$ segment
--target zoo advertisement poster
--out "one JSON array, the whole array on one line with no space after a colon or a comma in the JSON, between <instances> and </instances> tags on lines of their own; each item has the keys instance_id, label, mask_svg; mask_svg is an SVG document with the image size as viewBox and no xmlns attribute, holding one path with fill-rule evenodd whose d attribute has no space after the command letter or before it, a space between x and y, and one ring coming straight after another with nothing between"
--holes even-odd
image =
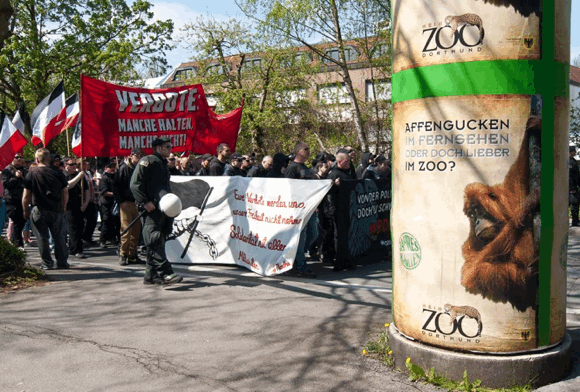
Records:
<instances>
[{"instance_id":1,"label":"zoo advertisement poster","mask_svg":"<svg viewBox=\"0 0 580 392\"><path fill-rule=\"evenodd\" d=\"M245 267L258 274L268 276L279 274L292 268L301 231L332 185L331 180L300 180L277 178L256 178L212 176L206 177L171 176L171 189L182 201L182 212L174 219L173 230L166 243L166 253L169 261L173 263L196 264L235 264Z\"/></svg>"},{"instance_id":2,"label":"zoo advertisement poster","mask_svg":"<svg viewBox=\"0 0 580 392\"><path fill-rule=\"evenodd\" d=\"M541 22L541 0L520 1L498 0L437 0L401 0L393 2L393 54L394 58L393 69L395 73L406 69L439 64L488 60L537 60L541 58L540 26ZM569 22L570 2L566 0L554 0L556 7L556 61L569 62Z\"/></svg>"},{"instance_id":3,"label":"zoo advertisement poster","mask_svg":"<svg viewBox=\"0 0 580 392\"><path fill-rule=\"evenodd\" d=\"M541 153L556 155L556 177L554 206L541 206L558 210L565 204L567 171L566 157L559 152L565 150L565 115L557 116L557 142L553 152L541 151L541 97L525 95L480 95L421 99L395 103L393 163L393 248L395 281L394 298L395 325L405 335L434 345L469 351L496 352L516 352L537 348L537 303L540 220ZM565 293L553 292L552 326L554 343L563 337L565 326ZM552 260L560 260L560 251L567 229L567 219L556 216L554 237L558 245ZM552 289L565 286L565 270L557 261L552 268ZM556 107L556 113L568 113L563 99Z\"/></svg>"}]
</instances>

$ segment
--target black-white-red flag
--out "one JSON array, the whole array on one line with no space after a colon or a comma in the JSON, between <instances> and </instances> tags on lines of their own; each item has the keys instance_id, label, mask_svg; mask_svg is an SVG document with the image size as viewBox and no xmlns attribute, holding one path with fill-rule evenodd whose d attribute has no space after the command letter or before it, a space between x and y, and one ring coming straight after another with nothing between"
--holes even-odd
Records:
<instances>
[{"instance_id":1,"label":"black-white-red flag","mask_svg":"<svg viewBox=\"0 0 580 392\"><path fill-rule=\"evenodd\" d=\"M13 124L24 137L25 125L25 124L23 119L25 107L24 103L22 103L19 108L18 108L14 117L12 121ZM23 153L23 147L18 153Z\"/></svg>"},{"instance_id":2,"label":"black-white-red flag","mask_svg":"<svg viewBox=\"0 0 580 392\"><path fill-rule=\"evenodd\" d=\"M65 104L64 83L62 80L55 89L47 97L46 96L34 110L31 116L32 136L31 142L36 146L42 142L46 146L49 141L59 133L56 124L60 117L61 111L66 108ZM67 115L65 111L63 115Z\"/></svg>"},{"instance_id":3,"label":"black-white-red flag","mask_svg":"<svg viewBox=\"0 0 580 392\"><path fill-rule=\"evenodd\" d=\"M25 128L25 124L23 119L23 115L25 108L25 106L23 102L18 109L12 121L13 125L24 135Z\"/></svg>"},{"instance_id":4,"label":"black-white-red flag","mask_svg":"<svg viewBox=\"0 0 580 392\"><path fill-rule=\"evenodd\" d=\"M80 106L77 92L71 96L67 98L65 104L65 108L61 112L55 126L59 129L55 129L60 133L67 129L75 126L78 121L80 110Z\"/></svg>"},{"instance_id":5,"label":"black-white-red flag","mask_svg":"<svg viewBox=\"0 0 580 392\"><path fill-rule=\"evenodd\" d=\"M73 132L71 144L71 148L73 152L76 156L81 156L81 122L77 121L74 132Z\"/></svg>"},{"instance_id":6,"label":"black-white-red flag","mask_svg":"<svg viewBox=\"0 0 580 392\"><path fill-rule=\"evenodd\" d=\"M0 111L0 167L2 169L12 162L15 155L28 143L27 139L23 136L6 115L4 112Z\"/></svg>"}]
</instances>

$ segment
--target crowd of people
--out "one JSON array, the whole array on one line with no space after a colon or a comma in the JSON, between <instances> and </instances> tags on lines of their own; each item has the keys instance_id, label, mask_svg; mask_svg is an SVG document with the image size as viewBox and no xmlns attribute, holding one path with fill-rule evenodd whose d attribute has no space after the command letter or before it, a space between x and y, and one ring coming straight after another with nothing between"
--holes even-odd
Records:
<instances>
[{"instance_id":1,"label":"crowd of people","mask_svg":"<svg viewBox=\"0 0 580 392\"><path fill-rule=\"evenodd\" d=\"M154 154L146 156L141 148L133 149L128 157L121 158L113 157L94 161L56 155L43 148L36 151L34 161L26 161L21 154L16 154L12 162L2 172L3 197L9 223L7 233L13 243L23 248L31 243L30 228L35 235L42 260L41 269L54 269L53 252L57 268L69 268L68 257L85 259L84 249L88 247L117 247L120 264L146 263L144 284L166 284L178 282L182 279L174 273L165 255L165 237L171 233L172 220L160 212L156 205L162 195L170 191L169 177L177 175L194 176L231 176L304 179L310 180L329 179L333 181L333 186L301 232L294 267L287 274L302 277L314 277L306 261L306 255L333 265L336 272L356 268L337 240L336 223L338 192L341 181L361 178L391 180L389 160L383 155L376 156L368 152L363 152L358 167L353 164L356 151L350 145L337 149L334 154L324 151L313 155L307 143L298 142L291 154L280 153L265 156L257 164L255 154L232 153L230 146L224 143L219 145L215 155L179 157L172 153L170 139L158 138L153 143ZM100 215L99 242L93 241ZM145 262L139 258L140 249L145 249L147 256ZM145 210L141 219L137 219L140 209Z\"/></svg>"}]
</instances>

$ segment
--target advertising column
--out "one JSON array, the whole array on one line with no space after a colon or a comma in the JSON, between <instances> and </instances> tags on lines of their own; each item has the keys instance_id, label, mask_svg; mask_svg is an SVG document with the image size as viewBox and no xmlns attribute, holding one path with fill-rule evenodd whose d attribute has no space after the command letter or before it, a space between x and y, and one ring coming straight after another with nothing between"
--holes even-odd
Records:
<instances>
[{"instance_id":1,"label":"advertising column","mask_svg":"<svg viewBox=\"0 0 580 392\"><path fill-rule=\"evenodd\" d=\"M455 350L494 353L518 353L552 346L562 341L565 334L566 306L566 258L568 223L567 160L569 103L568 99L570 0L541 1L435 0L394 0L393 5L394 36L393 88L394 118L392 231L393 235L394 323L400 333L417 341Z\"/></svg>"}]
</instances>

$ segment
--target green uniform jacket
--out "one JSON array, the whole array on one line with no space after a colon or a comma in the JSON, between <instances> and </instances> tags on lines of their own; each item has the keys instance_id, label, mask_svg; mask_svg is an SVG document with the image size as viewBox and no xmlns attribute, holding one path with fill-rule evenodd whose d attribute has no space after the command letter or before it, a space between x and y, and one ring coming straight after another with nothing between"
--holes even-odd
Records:
<instances>
[{"instance_id":1,"label":"green uniform jacket","mask_svg":"<svg viewBox=\"0 0 580 392\"><path fill-rule=\"evenodd\" d=\"M137 204L145 204L151 201L156 205L160 198L167 193L171 192L169 179L170 175L167 166L166 160L160 155L156 153L142 158L136 166L131 179L130 188Z\"/></svg>"}]
</instances>

